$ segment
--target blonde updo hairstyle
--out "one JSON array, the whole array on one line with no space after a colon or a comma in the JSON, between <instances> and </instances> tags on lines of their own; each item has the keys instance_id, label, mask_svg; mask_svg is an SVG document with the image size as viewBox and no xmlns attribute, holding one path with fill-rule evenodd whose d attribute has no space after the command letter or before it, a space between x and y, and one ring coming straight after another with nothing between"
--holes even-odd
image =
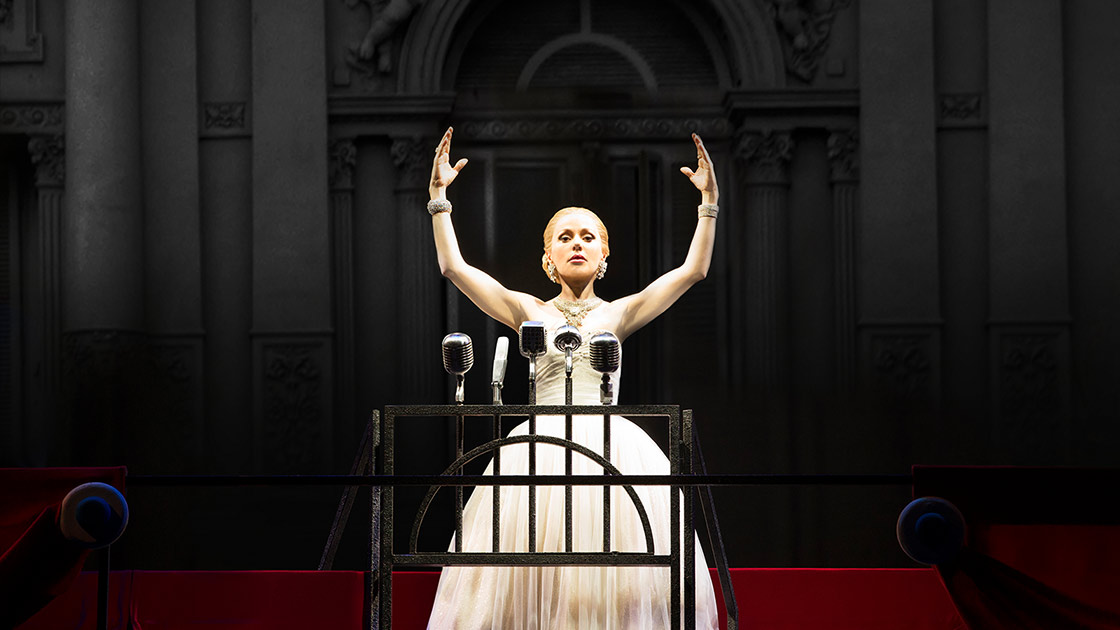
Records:
<instances>
[{"instance_id":1,"label":"blonde updo hairstyle","mask_svg":"<svg viewBox=\"0 0 1120 630\"><path fill-rule=\"evenodd\" d=\"M601 241L604 260L609 256L609 238L607 229L599 216L589 209L581 207L565 207L556 212L546 224L543 234L544 251L541 266L548 276L548 254L554 234L555 226L559 219L570 214L583 213L592 218L597 226Z\"/></svg>"}]
</instances>

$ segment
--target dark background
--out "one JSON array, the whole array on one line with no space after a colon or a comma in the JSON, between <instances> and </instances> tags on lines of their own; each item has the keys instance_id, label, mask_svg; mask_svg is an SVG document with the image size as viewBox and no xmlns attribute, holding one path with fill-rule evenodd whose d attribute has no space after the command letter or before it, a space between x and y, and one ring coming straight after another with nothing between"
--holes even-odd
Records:
<instances>
[{"instance_id":1,"label":"dark background","mask_svg":"<svg viewBox=\"0 0 1120 630\"><path fill-rule=\"evenodd\" d=\"M541 229L557 207L582 204L597 209L611 230L610 270L598 293L609 299L631 293L684 259L700 197L676 169L695 160L688 133L701 133L715 161L721 189L718 241L710 276L626 345L622 403L674 403L694 410L711 472L905 473L913 463L1117 466L1120 449L1120 247L1120 43L1120 4L1107 0L563 0L540 2L477 0L104 0L98 3L16 0L0 4L0 415L0 466L128 465L131 474L346 473L370 412L388 404L448 401L453 386L440 367L438 341L453 329L473 336L478 363L468 378L468 401L483 402L495 338L515 334L488 320L438 274L424 202L432 149L447 125L456 126L453 156L472 160L451 192L463 254L508 286L548 299L556 292L539 267ZM117 566L150 569L315 567L338 501L337 489L133 489L132 521L113 558ZM732 566L906 566L893 533L908 487L721 488L716 495ZM401 429L396 456L400 472L437 472L451 460L447 421L430 419ZM357 569L364 562L363 505L358 504L336 567ZM526 361L513 356L505 401L524 401ZM421 540L443 548L450 531L444 502ZM386 40L368 60L359 51L366 30L383 23Z\"/></svg>"}]
</instances>

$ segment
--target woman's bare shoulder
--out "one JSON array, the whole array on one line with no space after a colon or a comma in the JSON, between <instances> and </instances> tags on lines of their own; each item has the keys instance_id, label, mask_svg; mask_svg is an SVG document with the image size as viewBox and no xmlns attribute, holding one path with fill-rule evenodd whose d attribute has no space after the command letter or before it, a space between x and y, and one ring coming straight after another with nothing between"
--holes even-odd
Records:
<instances>
[{"instance_id":1,"label":"woman's bare shoulder","mask_svg":"<svg viewBox=\"0 0 1120 630\"><path fill-rule=\"evenodd\" d=\"M527 293L515 291L510 291L517 302L521 309L522 321L527 321L540 320L549 313L550 307L546 301L542 300L537 297ZM516 322L518 327L521 322Z\"/></svg>"}]
</instances>

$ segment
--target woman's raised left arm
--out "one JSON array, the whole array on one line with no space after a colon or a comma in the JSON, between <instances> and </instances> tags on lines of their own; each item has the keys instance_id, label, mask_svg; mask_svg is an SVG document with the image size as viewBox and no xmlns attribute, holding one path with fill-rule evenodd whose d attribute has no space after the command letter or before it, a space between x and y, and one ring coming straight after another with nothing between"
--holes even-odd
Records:
<instances>
[{"instance_id":1,"label":"woman's raised left arm","mask_svg":"<svg viewBox=\"0 0 1120 630\"><path fill-rule=\"evenodd\" d=\"M692 138L696 146L698 166L695 171L687 167L680 168L701 193L701 203L698 209L698 222L685 260L682 265L662 275L640 292L615 301L614 306L622 310L617 333L622 340L646 324L669 308L693 285L705 278L710 266L715 240L716 217L719 192L713 165L704 144L698 135L693 134Z\"/></svg>"}]
</instances>

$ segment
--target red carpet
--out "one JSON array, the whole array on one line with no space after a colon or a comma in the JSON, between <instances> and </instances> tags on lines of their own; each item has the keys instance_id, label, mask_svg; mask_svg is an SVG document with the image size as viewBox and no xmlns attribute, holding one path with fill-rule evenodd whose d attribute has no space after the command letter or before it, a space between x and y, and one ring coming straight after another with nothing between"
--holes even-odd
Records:
<instances>
[{"instance_id":1,"label":"red carpet","mask_svg":"<svg viewBox=\"0 0 1120 630\"><path fill-rule=\"evenodd\" d=\"M110 595L110 628L142 630L196 630L200 627L225 630L291 630L311 628L361 630L363 575L359 572L329 571L178 572L114 571ZM740 626L750 630L783 630L828 628L832 630L960 630L965 628L933 569L732 569L732 578L741 613ZM85 573L72 588L22 626L20 630L95 629L96 574ZM437 573L399 573L394 578L394 629L424 628L438 578Z\"/></svg>"}]
</instances>

